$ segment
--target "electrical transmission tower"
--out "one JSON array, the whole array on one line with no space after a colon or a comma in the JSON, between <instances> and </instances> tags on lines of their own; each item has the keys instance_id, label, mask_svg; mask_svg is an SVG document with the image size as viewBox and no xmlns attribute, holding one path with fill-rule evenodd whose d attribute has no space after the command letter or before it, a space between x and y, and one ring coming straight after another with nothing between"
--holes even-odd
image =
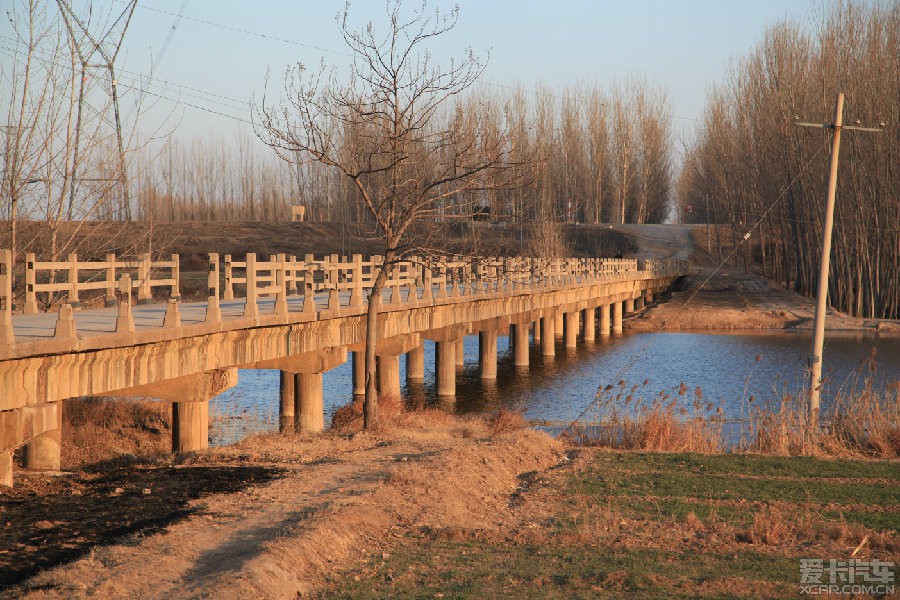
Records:
<instances>
[{"instance_id":1,"label":"electrical transmission tower","mask_svg":"<svg viewBox=\"0 0 900 600\"><path fill-rule=\"evenodd\" d=\"M97 68L105 70L108 75L110 95L114 112L115 128L118 151L118 179L121 191L123 216L127 220L131 220L131 210L129 196L115 68L115 61L121 48L123 39L137 4L137 0L128 0L124 9L106 30L97 37L89 31L89 23L80 18L72 9L68 0L56 0L80 63L81 70L76 121L76 126L70 189L67 214L69 220L73 220L73 207L75 199L82 119L87 72L88 68Z\"/></svg>"}]
</instances>

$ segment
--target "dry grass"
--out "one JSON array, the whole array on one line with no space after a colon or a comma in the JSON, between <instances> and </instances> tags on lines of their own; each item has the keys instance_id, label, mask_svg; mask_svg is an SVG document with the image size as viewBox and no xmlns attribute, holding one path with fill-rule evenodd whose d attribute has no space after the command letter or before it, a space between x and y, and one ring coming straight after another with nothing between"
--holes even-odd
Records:
<instances>
[{"instance_id":1,"label":"dry grass","mask_svg":"<svg viewBox=\"0 0 900 600\"><path fill-rule=\"evenodd\" d=\"M900 455L900 381L876 387L871 371L863 380L861 385L849 385L849 391L841 391L829 409L820 414L821 428L817 431L809 431L806 395L784 397L778 410L764 408L751 410L750 425L742 440L742 447L748 451L769 454L844 457L896 458Z\"/></svg>"},{"instance_id":2,"label":"dry grass","mask_svg":"<svg viewBox=\"0 0 900 600\"><path fill-rule=\"evenodd\" d=\"M720 413L715 406L703 402L702 393L698 387L690 398L686 385L682 384L671 394L663 392L649 401L644 400L642 393L647 381L641 386L626 387L625 381L619 381L617 394L613 395L614 388L609 385L598 398L596 414L600 425L589 430L583 427L571 427L566 435L583 445L597 446L618 449L661 451L669 452L684 451L706 453L723 451Z\"/></svg>"},{"instance_id":3,"label":"dry grass","mask_svg":"<svg viewBox=\"0 0 900 600\"><path fill-rule=\"evenodd\" d=\"M417 431L426 435L438 430L452 436L468 438L488 435L488 429L499 428L509 430L515 428L505 423L513 423L513 418L509 416L503 417L504 424L498 425L491 419L486 420L475 417L469 418L457 416L438 408L406 406L401 398L394 396L380 396L378 400L378 423L374 431L385 432L398 430ZM332 417L331 428L334 432L341 434L357 433L363 430L363 401L359 399L336 409ZM527 425L523 418L522 423Z\"/></svg>"},{"instance_id":4,"label":"dry grass","mask_svg":"<svg viewBox=\"0 0 900 600\"><path fill-rule=\"evenodd\" d=\"M724 411L721 406L705 402L700 387L691 393L683 383L670 393L663 392L648 401L642 396L648 382L629 387L621 380L617 386L609 386L598 395L594 412L587 416L597 423L590 426L575 424L564 435L579 445L606 447L613 449L708 453L735 451L787 456L900 458L900 380L881 386L875 385L875 362L871 358L866 370L847 381L831 405L820 414L820 426L817 431L810 430L805 390L797 395L785 395L777 407L762 406L751 396L741 410L742 422L739 439L728 441L723 437Z\"/></svg>"},{"instance_id":5,"label":"dry grass","mask_svg":"<svg viewBox=\"0 0 900 600\"><path fill-rule=\"evenodd\" d=\"M151 457L167 453L171 450L171 407L170 403L148 400L119 399L96 397L84 397L65 400L63 412L63 434L62 459L65 466L78 466L135 455Z\"/></svg>"}]
</instances>

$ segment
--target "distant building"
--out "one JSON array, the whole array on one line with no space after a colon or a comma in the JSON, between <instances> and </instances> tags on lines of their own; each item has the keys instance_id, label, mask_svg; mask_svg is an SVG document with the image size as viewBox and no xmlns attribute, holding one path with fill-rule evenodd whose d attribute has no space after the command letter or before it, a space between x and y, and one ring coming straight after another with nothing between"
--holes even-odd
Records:
<instances>
[{"instance_id":1,"label":"distant building","mask_svg":"<svg viewBox=\"0 0 900 600\"><path fill-rule=\"evenodd\" d=\"M291 208L291 222L304 222L305 218L305 213L306 209L304 205L293 205Z\"/></svg>"}]
</instances>

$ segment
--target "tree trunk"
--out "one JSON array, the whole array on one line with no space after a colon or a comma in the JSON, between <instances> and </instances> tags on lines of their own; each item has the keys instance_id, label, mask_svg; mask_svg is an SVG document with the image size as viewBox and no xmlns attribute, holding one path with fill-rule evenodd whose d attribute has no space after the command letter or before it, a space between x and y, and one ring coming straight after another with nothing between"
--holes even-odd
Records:
<instances>
[{"instance_id":1,"label":"tree trunk","mask_svg":"<svg viewBox=\"0 0 900 600\"><path fill-rule=\"evenodd\" d=\"M368 303L365 352L365 395L363 408L364 428L370 429L378 425L378 396L376 374L376 345L378 333L377 329L378 317L382 301L382 293L387 276L386 269L389 263L387 258L380 268L370 291Z\"/></svg>"}]
</instances>

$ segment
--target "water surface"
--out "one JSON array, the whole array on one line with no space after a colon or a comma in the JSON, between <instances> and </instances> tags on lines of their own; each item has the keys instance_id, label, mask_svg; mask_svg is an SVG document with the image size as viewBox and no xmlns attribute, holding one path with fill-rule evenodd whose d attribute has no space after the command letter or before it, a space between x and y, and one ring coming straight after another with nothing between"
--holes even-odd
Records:
<instances>
[{"instance_id":1,"label":"water surface","mask_svg":"<svg viewBox=\"0 0 900 600\"><path fill-rule=\"evenodd\" d=\"M804 386L811 339L808 333L745 333L736 334L674 333L628 333L567 350L558 342L555 357L542 357L539 346L531 345L530 367L513 367L507 336L498 339L498 379L494 382L481 382L478 370L478 335L465 337L465 365L458 370L456 402L440 401L439 406L461 413L485 412L504 407L522 411L526 418L551 425L566 424L579 417L589 422L601 417L592 402L598 390L613 386L604 397L607 406L617 400L626 413L625 399L651 401L662 394L678 398L679 388L688 404L700 396L704 407L711 403L726 420L737 421L746 416L749 406L778 406L784 397L799 394ZM833 333L826 337L823 400L823 409L827 409L837 394L859 388L867 376L880 386L900 379L900 338ZM264 370L240 370L238 386L213 399L211 406L213 444L233 443L248 432L277 430L279 372ZM352 400L351 365L349 361L323 375L326 427L336 408ZM434 382L434 343L425 341L426 378L420 383L405 383L405 361L401 359L401 379L406 399L413 404L438 405ZM873 363L877 371L868 370Z\"/></svg>"}]
</instances>

